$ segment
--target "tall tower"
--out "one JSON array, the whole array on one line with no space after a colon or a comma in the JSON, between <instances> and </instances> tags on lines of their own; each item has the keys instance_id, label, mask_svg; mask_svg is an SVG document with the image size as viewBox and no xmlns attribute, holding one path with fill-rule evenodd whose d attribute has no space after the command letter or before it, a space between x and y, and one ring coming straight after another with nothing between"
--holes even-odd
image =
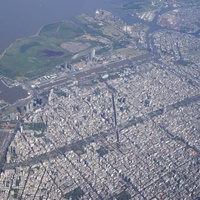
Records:
<instances>
[{"instance_id":1,"label":"tall tower","mask_svg":"<svg viewBox=\"0 0 200 200\"><path fill-rule=\"evenodd\" d=\"M20 131L22 134L23 130L23 125L20 125Z\"/></svg>"},{"instance_id":2,"label":"tall tower","mask_svg":"<svg viewBox=\"0 0 200 200\"><path fill-rule=\"evenodd\" d=\"M51 101L53 92L53 89L51 89L49 93L48 99L48 103Z\"/></svg>"},{"instance_id":3,"label":"tall tower","mask_svg":"<svg viewBox=\"0 0 200 200\"><path fill-rule=\"evenodd\" d=\"M90 54L90 61L93 61L95 57L96 51L94 48Z\"/></svg>"},{"instance_id":4,"label":"tall tower","mask_svg":"<svg viewBox=\"0 0 200 200\"><path fill-rule=\"evenodd\" d=\"M92 56L94 59L96 51L94 48L92 51Z\"/></svg>"}]
</instances>

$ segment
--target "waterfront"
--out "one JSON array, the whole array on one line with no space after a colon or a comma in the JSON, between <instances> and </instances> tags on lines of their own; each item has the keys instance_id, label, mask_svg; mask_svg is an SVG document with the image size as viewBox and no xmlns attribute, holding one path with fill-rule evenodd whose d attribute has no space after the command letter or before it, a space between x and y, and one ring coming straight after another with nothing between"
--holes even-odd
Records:
<instances>
[{"instance_id":1,"label":"waterfront","mask_svg":"<svg viewBox=\"0 0 200 200\"><path fill-rule=\"evenodd\" d=\"M0 18L4 20L0 20L0 54L2 54L6 48L8 48L12 42L14 42L16 39L23 38L30 36L35 35L42 26L49 23L54 22L72 19L76 16L85 13L90 15L94 15L96 9L100 8L112 11L115 10L116 5L112 4L110 0L100 0L102 1L96 0L67 0L69 1L64 0L60 0L59 2L52 0L43 0L45 1L38 0L34 1L28 0L24 0L16 1L12 0L6 1L0 0Z\"/></svg>"},{"instance_id":2,"label":"waterfront","mask_svg":"<svg viewBox=\"0 0 200 200\"><path fill-rule=\"evenodd\" d=\"M17 2L12 0L8 1L4 1L0 0L0 18L5 20L0 20L0 36L0 53L2 56L4 51L11 46L14 41L20 38L23 38L35 35L45 23L46 24L58 21L69 20L74 19L78 15L85 13L90 15L94 15L96 9L100 8L110 10L115 9L116 5L112 4L110 0L109 1L101 0L102 1L94 0L85 0L84 2L81 0L67 0L69 1L61 0L58 2L52 0L48 1L43 1L39 0L33 1L22 0ZM7 87L4 82L0 81L0 99L8 103L12 104L17 101L21 99L26 98L28 95L27 91L20 86L11 87Z\"/></svg>"}]
</instances>

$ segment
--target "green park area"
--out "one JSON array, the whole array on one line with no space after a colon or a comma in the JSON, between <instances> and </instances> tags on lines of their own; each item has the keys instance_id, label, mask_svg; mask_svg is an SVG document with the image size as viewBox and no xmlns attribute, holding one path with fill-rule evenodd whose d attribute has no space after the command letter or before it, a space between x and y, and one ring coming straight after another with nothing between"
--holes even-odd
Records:
<instances>
[{"instance_id":1,"label":"green park area","mask_svg":"<svg viewBox=\"0 0 200 200\"><path fill-rule=\"evenodd\" d=\"M69 62L73 63L79 61L82 57L86 57L92 50L94 47L97 51L97 54L104 52L104 53L110 51L109 45L116 42L120 38L124 36L122 32L112 27L105 23L99 23L93 18L86 15L82 15L77 17L74 21L67 21L48 24L43 26L40 30L37 35L23 39L17 40L5 52L0 59L0 74L9 78L20 81L37 78L43 75L52 70L57 66L64 63Z\"/></svg>"},{"instance_id":2,"label":"green park area","mask_svg":"<svg viewBox=\"0 0 200 200\"><path fill-rule=\"evenodd\" d=\"M108 24L104 22L98 22L93 19L94 18L88 17L89 16L83 14L77 17L77 23L80 24L83 29L86 30L87 33L92 35L95 36L99 36L107 38L107 39L116 40L124 36L124 34L120 31L114 27L109 24Z\"/></svg>"},{"instance_id":3,"label":"green park area","mask_svg":"<svg viewBox=\"0 0 200 200\"><path fill-rule=\"evenodd\" d=\"M41 75L48 71L52 70L55 66L70 59L73 54L66 48L62 48L62 44L68 41L72 41L76 38L81 36L84 34L84 30L72 22L68 21L66 22L62 22L54 23L43 26L37 35L32 37L15 41L12 46L8 49L4 55L0 60L0 69L1 67L0 75L3 75L13 79L23 80L25 78L33 78Z\"/></svg>"},{"instance_id":4,"label":"green park area","mask_svg":"<svg viewBox=\"0 0 200 200\"><path fill-rule=\"evenodd\" d=\"M39 122L37 123L25 123L23 127L25 130L41 131L43 133L46 128L46 124L42 123L44 122ZM39 138L39 135L38 136Z\"/></svg>"},{"instance_id":5,"label":"green park area","mask_svg":"<svg viewBox=\"0 0 200 200\"><path fill-rule=\"evenodd\" d=\"M131 199L131 195L126 191L123 191L115 197L117 200L127 200Z\"/></svg>"},{"instance_id":6,"label":"green park area","mask_svg":"<svg viewBox=\"0 0 200 200\"><path fill-rule=\"evenodd\" d=\"M99 155L99 156L103 157L104 155L108 154L108 149L105 147L101 147L97 150L96 151Z\"/></svg>"},{"instance_id":7,"label":"green park area","mask_svg":"<svg viewBox=\"0 0 200 200\"><path fill-rule=\"evenodd\" d=\"M83 190L79 187L78 187L73 190L69 192L64 195L64 199L72 199L73 200L80 199L84 194Z\"/></svg>"}]
</instances>

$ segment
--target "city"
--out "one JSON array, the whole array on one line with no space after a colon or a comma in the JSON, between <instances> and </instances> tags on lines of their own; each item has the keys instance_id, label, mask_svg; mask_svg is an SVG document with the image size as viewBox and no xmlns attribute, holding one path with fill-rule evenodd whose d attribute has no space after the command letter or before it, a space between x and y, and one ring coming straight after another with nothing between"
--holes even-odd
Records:
<instances>
[{"instance_id":1,"label":"city","mask_svg":"<svg viewBox=\"0 0 200 200\"><path fill-rule=\"evenodd\" d=\"M126 199L153 199L191 199L198 200L200 196L200 179L199 175L200 157L200 125L199 121L200 91L199 67L200 59L199 55L200 51L199 24L195 23L200 13L199 6L193 5L188 8L176 5L161 15L155 13L146 14L141 17L145 24L136 23L132 26L126 24L123 20L104 10L97 10L94 22L104 23L119 32L115 34L110 33L121 46L116 49L109 39L102 41L110 48L105 54L99 54L97 46L82 54L87 58L71 64L62 64L57 67L57 71L47 76L31 80L26 87L31 89L31 95L27 97L28 102L25 107L19 106L14 118L19 120L15 131L6 152L6 161L2 168L0 176L0 199ZM146 23L154 23L155 19L160 29L151 31ZM180 19L186 11L187 17ZM11 115L4 117L12 121ZM169 23L172 17L174 23ZM183 28L187 25L187 29Z\"/></svg>"}]
</instances>

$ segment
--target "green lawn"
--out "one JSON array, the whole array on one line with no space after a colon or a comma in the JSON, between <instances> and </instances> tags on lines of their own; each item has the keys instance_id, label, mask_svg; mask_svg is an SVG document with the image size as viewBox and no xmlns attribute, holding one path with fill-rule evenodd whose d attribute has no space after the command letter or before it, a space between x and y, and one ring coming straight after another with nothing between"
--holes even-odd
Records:
<instances>
[{"instance_id":1,"label":"green lawn","mask_svg":"<svg viewBox=\"0 0 200 200\"><path fill-rule=\"evenodd\" d=\"M80 199L80 197L84 195L84 194L83 190L79 187L78 187L73 190L69 192L64 195L64 199L70 199L75 200Z\"/></svg>"},{"instance_id":2,"label":"green lawn","mask_svg":"<svg viewBox=\"0 0 200 200\"><path fill-rule=\"evenodd\" d=\"M41 122L37 123L25 123L24 125L24 129L27 130L31 130L44 132L44 131L46 128L46 124L42 123L44 122ZM36 134L35 137L41 137L44 135L40 134Z\"/></svg>"}]
</instances>

